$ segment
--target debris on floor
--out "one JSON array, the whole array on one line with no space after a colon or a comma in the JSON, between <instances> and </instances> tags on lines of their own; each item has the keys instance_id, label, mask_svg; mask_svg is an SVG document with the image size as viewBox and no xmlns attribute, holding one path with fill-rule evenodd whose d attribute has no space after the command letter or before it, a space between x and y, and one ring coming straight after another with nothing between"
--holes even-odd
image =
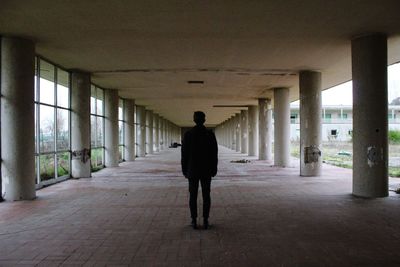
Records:
<instances>
[{"instance_id":1,"label":"debris on floor","mask_svg":"<svg viewBox=\"0 0 400 267\"><path fill-rule=\"evenodd\" d=\"M250 160L242 159L240 160L235 160L229 161L232 163L250 163Z\"/></svg>"}]
</instances>

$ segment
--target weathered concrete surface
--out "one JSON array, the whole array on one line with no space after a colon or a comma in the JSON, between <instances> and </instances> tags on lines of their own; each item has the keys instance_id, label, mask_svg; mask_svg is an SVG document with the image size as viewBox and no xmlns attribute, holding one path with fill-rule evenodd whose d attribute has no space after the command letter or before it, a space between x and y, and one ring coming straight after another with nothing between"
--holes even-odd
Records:
<instances>
[{"instance_id":1,"label":"weathered concrete surface","mask_svg":"<svg viewBox=\"0 0 400 267\"><path fill-rule=\"evenodd\" d=\"M134 114L135 110L134 111L135 101L132 99L125 99L124 110L125 127L124 128L124 139L125 160L128 161L134 161L136 157L136 149L135 131L136 127L134 118Z\"/></svg>"},{"instance_id":2,"label":"weathered concrete surface","mask_svg":"<svg viewBox=\"0 0 400 267\"><path fill-rule=\"evenodd\" d=\"M91 87L90 73L76 72L77 71L71 73L71 147L71 151L78 153L83 153L86 151L90 151L91 144L90 143L91 139L90 134L91 134L90 123L90 109ZM71 174L73 178L86 178L91 176L91 171L90 160L87 160L81 156L79 157L73 157L71 161Z\"/></svg>"},{"instance_id":3,"label":"weathered concrete surface","mask_svg":"<svg viewBox=\"0 0 400 267\"><path fill-rule=\"evenodd\" d=\"M248 141L248 155L251 156L257 156L258 154L258 106L249 106L248 111L248 136L249 134Z\"/></svg>"},{"instance_id":4,"label":"weathered concrete surface","mask_svg":"<svg viewBox=\"0 0 400 267\"><path fill-rule=\"evenodd\" d=\"M159 152L160 150L160 137L159 132L160 118L158 114L153 114L153 118L154 132L154 150L155 152Z\"/></svg>"},{"instance_id":5,"label":"weathered concrete surface","mask_svg":"<svg viewBox=\"0 0 400 267\"><path fill-rule=\"evenodd\" d=\"M187 182L181 175L179 161L180 149L168 149L157 154L124 163L118 168L108 168L94 174L92 179L70 180L38 191L38 200L31 202L0 203L0 266L14 266L18 264L65 265L71 264L89 266L120 265L147 266L336 266L395 266L400 264L400 230L399 195L393 195L383 199L368 200L351 197L351 170L323 165L323 175L319 177L300 177L298 168L284 168L270 167L263 161L220 147L220 170L212 185L211 229L194 231L189 225L188 191ZM230 163L232 159L244 159L255 160L248 164Z\"/></svg>"},{"instance_id":6,"label":"weathered concrete surface","mask_svg":"<svg viewBox=\"0 0 400 267\"><path fill-rule=\"evenodd\" d=\"M9 37L0 37L0 62L1 72L0 76L1 102L1 109L0 113L1 117L1 135L1 168L2 174L0 193L6 200L27 200L35 198L35 144L34 137L35 133L34 114L34 66L35 46L32 41L24 39Z\"/></svg>"},{"instance_id":7,"label":"weathered concrete surface","mask_svg":"<svg viewBox=\"0 0 400 267\"><path fill-rule=\"evenodd\" d=\"M149 110L147 110L145 111L146 121L146 154L154 154L154 147L153 140L154 142L153 133L153 111Z\"/></svg>"},{"instance_id":8,"label":"weathered concrete surface","mask_svg":"<svg viewBox=\"0 0 400 267\"><path fill-rule=\"evenodd\" d=\"M267 121L268 102L270 102L270 99L258 99L258 151L259 159L262 160L267 160L267 149L268 143L267 145L268 140Z\"/></svg>"},{"instance_id":9,"label":"weathered concrete surface","mask_svg":"<svg viewBox=\"0 0 400 267\"><path fill-rule=\"evenodd\" d=\"M274 165L282 167L290 166L290 107L289 88L274 88L274 114L275 118L274 123L275 123L274 140Z\"/></svg>"},{"instance_id":10,"label":"weathered concrete surface","mask_svg":"<svg viewBox=\"0 0 400 267\"><path fill-rule=\"evenodd\" d=\"M317 176L321 175L322 157L321 147L322 141L322 132L321 128L322 120L321 74L321 72L311 71L301 71L299 75L300 99L300 176Z\"/></svg>"},{"instance_id":11,"label":"weathered concrete surface","mask_svg":"<svg viewBox=\"0 0 400 267\"><path fill-rule=\"evenodd\" d=\"M118 91L114 90L106 89L105 92L105 135L104 133L105 139L105 167L117 167L119 163L119 139L118 116L118 106L119 102Z\"/></svg>"},{"instance_id":12,"label":"weathered concrete surface","mask_svg":"<svg viewBox=\"0 0 400 267\"><path fill-rule=\"evenodd\" d=\"M353 84L353 149L354 153L353 162L353 194L362 197L385 197L388 193L388 113L387 62L387 37L382 34L374 34L359 37L352 40L352 62Z\"/></svg>"},{"instance_id":13,"label":"weathered concrete surface","mask_svg":"<svg viewBox=\"0 0 400 267\"><path fill-rule=\"evenodd\" d=\"M138 106L136 107L137 121L137 149L137 153L138 157L145 157L146 153L146 130L147 132L146 123L146 114L145 107L143 106Z\"/></svg>"},{"instance_id":14,"label":"weathered concrete surface","mask_svg":"<svg viewBox=\"0 0 400 267\"><path fill-rule=\"evenodd\" d=\"M248 150L248 110L242 110L241 113L240 131L241 139L241 153L247 154Z\"/></svg>"}]
</instances>

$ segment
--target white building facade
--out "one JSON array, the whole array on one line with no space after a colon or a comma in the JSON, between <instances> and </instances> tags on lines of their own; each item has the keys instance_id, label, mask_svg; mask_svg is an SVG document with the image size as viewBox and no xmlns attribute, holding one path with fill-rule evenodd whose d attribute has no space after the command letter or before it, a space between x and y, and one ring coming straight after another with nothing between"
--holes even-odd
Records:
<instances>
[{"instance_id":1,"label":"white building facade","mask_svg":"<svg viewBox=\"0 0 400 267\"><path fill-rule=\"evenodd\" d=\"M322 115L322 141L329 141L333 140L340 141L350 141L352 138L352 116L353 114L351 105L337 105L333 106L323 106ZM299 106L294 106L294 104L291 108L291 141L300 141L300 131ZM389 130L400 130L400 106L394 105L388 105L388 114Z\"/></svg>"}]
</instances>

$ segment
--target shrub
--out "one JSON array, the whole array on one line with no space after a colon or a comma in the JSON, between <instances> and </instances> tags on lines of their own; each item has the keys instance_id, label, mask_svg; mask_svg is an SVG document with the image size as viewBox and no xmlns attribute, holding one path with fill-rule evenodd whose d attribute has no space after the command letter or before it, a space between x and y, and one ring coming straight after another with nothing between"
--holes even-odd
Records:
<instances>
[{"instance_id":1,"label":"shrub","mask_svg":"<svg viewBox=\"0 0 400 267\"><path fill-rule=\"evenodd\" d=\"M400 177L400 168L398 167L389 167L389 176L392 177Z\"/></svg>"},{"instance_id":2,"label":"shrub","mask_svg":"<svg viewBox=\"0 0 400 267\"><path fill-rule=\"evenodd\" d=\"M389 130L388 134L389 142L392 143L396 144L400 144L400 131L394 130Z\"/></svg>"}]
</instances>

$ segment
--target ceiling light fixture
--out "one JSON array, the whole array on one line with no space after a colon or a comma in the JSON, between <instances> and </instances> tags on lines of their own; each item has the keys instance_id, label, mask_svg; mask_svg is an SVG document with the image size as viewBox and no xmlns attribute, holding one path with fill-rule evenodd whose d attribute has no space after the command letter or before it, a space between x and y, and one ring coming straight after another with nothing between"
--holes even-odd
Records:
<instances>
[{"instance_id":1,"label":"ceiling light fixture","mask_svg":"<svg viewBox=\"0 0 400 267\"><path fill-rule=\"evenodd\" d=\"M204 81L198 80L190 80L186 82L189 84L204 84Z\"/></svg>"}]
</instances>

